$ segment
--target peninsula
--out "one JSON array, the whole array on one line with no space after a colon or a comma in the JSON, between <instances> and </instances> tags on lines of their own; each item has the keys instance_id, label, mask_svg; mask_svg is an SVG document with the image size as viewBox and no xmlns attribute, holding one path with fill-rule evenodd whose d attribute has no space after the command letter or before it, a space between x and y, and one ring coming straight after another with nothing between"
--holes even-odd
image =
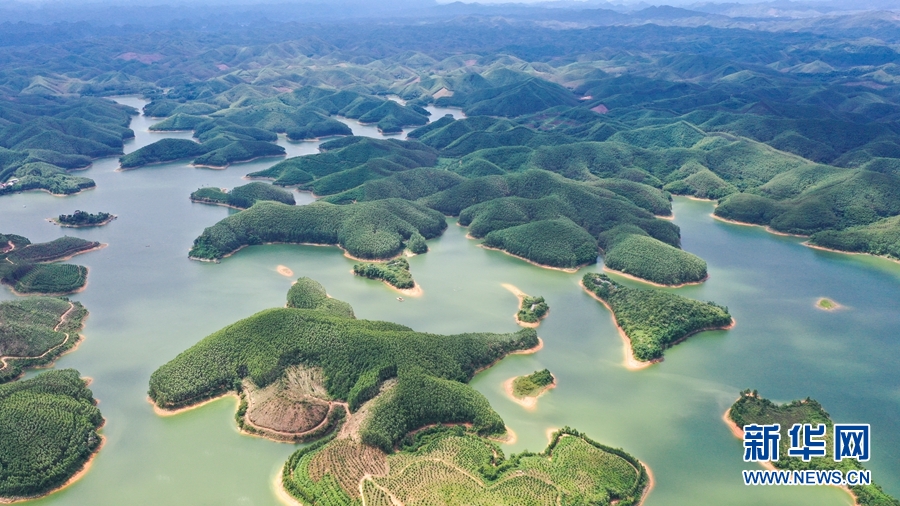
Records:
<instances>
[{"instance_id":1,"label":"peninsula","mask_svg":"<svg viewBox=\"0 0 900 506\"><path fill-rule=\"evenodd\" d=\"M727 308L713 303L697 301L666 292L628 288L614 281L605 274L589 273L583 277L581 284L588 293L606 306L613 314L617 327L628 340L631 348L631 360L626 361L630 368L639 368L662 360L664 350L679 343L688 337L701 331L732 328L734 322Z\"/></svg>"}]
</instances>

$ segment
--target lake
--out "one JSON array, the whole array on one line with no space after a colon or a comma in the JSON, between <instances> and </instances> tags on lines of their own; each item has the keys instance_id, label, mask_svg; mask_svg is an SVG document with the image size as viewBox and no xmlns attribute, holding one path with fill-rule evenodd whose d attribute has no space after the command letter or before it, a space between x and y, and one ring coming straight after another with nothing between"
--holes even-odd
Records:
<instances>
[{"instance_id":1,"label":"lake","mask_svg":"<svg viewBox=\"0 0 900 506\"><path fill-rule=\"evenodd\" d=\"M602 443L625 449L650 467L657 481L646 505L845 505L850 497L834 487L746 487L740 483L740 470L758 468L742 460L743 450L721 418L741 390L749 387L778 402L814 396L837 421L872 424L872 478L894 496L900 496L900 391L895 362L900 354L900 265L887 260L819 251L802 246L801 240L712 219L713 203L675 198L675 221L682 229L683 247L708 261L710 278L705 284L674 290L679 294L728 306L738 324L733 330L702 333L668 351L664 362L637 372L624 369L622 342L607 310L578 287L582 273L602 268L597 264L573 274L539 268L496 251L483 250L452 219L445 235L429 242L430 253L410 258L411 271L425 294L401 303L385 284L351 275L352 264L338 248L282 245L248 247L217 265L187 260L193 238L235 210L190 202L188 194L202 186L232 187L246 183L244 174L270 167L279 157L234 165L224 170L196 169L181 161L117 173L118 159L107 157L82 173L96 181L97 188L64 199L37 192L0 197L1 232L20 234L40 243L66 234L107 243L109 247L71 260L90 268L88 289L73 296L90 310L81 347L58 360L56 368L74 368L93 379L92 387L106 421L106 443L87 475L72 486L33 504L91 505L278 505L272 481L296 446L240 434L234 421L235 399L226 398L173 417L157 417L147 399L148 378L154 370L208 334L263 309L283 305L292 279L276 273L278 264L320 281L332 296L352 303L358 317L397 322L426 332L515 331L516 298L500 285L509 282L529 294L545 296L552 312L537 330L546 346L536 354L509 357L472 380L519 438L504 451L543 450L549 429L570 425ZM531 413L503 395L504 380L547 367L556 375L560 386L540 398L537 409ZM45 219L75 210L112 212L120 217L106 227L62 230ZM164 137L190 138L190 133L151 133L146 129L157 120L138 116L131 123L137 137L126 144L126 153ZM315 152L319 142L294 143L279 139L291 157ZM830 297L847 308L830 313L813 307L818 297ZM347 120L357 134L382 138L373 127ZM140 108L144 100L120 97L119 101ZM301 204L313 201L309 193L294 193ZM16 298L4 287L0 300ZM459 111L437 110L432 118Z\"/></svg>"}]
</instances>

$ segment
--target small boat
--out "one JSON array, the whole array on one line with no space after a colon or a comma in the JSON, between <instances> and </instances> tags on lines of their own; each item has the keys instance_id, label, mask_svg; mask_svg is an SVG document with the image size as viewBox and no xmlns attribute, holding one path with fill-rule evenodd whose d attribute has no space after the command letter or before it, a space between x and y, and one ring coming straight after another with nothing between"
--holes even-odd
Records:
<instances>
[{"instance_id":1,"label":"small boat","mask_svg":"<svg viewBox=\"0 0 900 506\"><path fill-rule=\"evenodd\" d=\"M402 302L405 300L401 297L397 297L397 299L398 301Z\"/></svg>"}]
</instances>

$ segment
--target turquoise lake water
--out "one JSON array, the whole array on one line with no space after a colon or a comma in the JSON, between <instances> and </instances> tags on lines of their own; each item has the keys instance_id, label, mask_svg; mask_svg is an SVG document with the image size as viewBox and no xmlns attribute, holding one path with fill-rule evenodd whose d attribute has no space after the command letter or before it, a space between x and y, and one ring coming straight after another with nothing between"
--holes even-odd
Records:
<instances>
[{"instance_id":1,"label":"turquoise lake water","mask_svg":"<svg viewBox=\"0 0 900 506\"><path fill-rule=\"evenodd\" d=\"M755 467L742 461L742 447L721 419L742 388L753 388L777 402L809 397L819 400L836 421L872 424L872 475L888 492L900 497L900 385L896 365L900 350L900 265L883 259L818 251L803 246L799 238L775 236L759 228L722 223L711 218L713 203L675 198L675 222L682 228L683 248L707 260L711 279L701 285L676 289L679 294L728 306L738 323L733 330L702 333L668 351L664 362L636 372L623 368L623 345L608 311L578 288L582 273L602 268L595 265L573 274L539 268L496 251L483 250L452 219L445 235L429 242L430 253L410 258L411 269L424 294L401 303L386 285L351 275L352 262L338 248L282 245L249 247L218 264L189 261L186 254L195 236L235 210L189 202L189 193L202 186L234 187L248 182L241 177L279 161L275 158L234 165L224 170L198 169L180 162L117 173L116 158L98 160L83 173L98 183L95 189L65 199L38 192L0 197L0 231L44 241L68 234L110 245L71 260L90 268L88 289L73 296L90 310L81 347L59 359L56 368L74 367L90 378L106 422L106 443L87 475L67 489L32 503L62 505L278 505L272 480L296 446L239 434L233 418L236 400L227 398L173 417L157 417L147 399L147 382L152 371L213 331L263 309L282 305L292 279L276 273L278 264L320 281L332 296L351 302L359 318L390 320L427 332L515 331L516 298L500 285L509 282L527 293L546 297L552 312L537 331L546 345L538 354L511 356L472 380L519 438L506 452L544 449L549 429L569 425L606 444L623 448L650 466L657 482L646 505L849 505L849 496L832 487L744 487L739 472ZM557 376L560 386L540 398L536 411L527 411L504 396L503 380L547 367ZM106 227L62 230L45 219L76 210L112 212L120 217ZM190 137L190 133L152 134L146 128L156 120L138 116L132 123L137 137L126 145L126 153L163 137ZM291 143L280 139L291 157L316 152L318 142ZM818 297L830 297L846 308L830 313L813 307ZM381 137L373 128L347 120L357 134ZM299 204L313 201L308 193L295 193ZM140 107L144 101L125 97L119 101ZM16 298L4 287L0 300Z\"/></svg>"}]
</instances>

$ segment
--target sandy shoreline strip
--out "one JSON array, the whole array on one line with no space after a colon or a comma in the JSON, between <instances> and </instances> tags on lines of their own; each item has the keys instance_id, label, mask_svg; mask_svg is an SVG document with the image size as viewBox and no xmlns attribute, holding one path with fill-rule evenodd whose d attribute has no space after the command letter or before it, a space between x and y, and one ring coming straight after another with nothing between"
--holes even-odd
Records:
<instances>
[{"instance_id":1,"label":"sandy shoreline strip","mask_svg":"<svg viewBox=\"0 0 900 506\"><path fill-rule=\"evenodd\" d=\"M722 419L729 428L733 436L739 439L743 440L744 436L744 430L735 423L730 417L730 407L723 414ZM854 506L859 506L856 496L852 492L847 486L829 485L834 486L844 491L851 497ZM776 470L777 468L770 462L758 462L759 465L764 468L770 470Z\"/></svg>"},{"instance_id":2,"label":"sandy shoreline strip","mask_svg":"<svg viewBox=\"0 0 900 506\"><path fill-rule=\"evenodd\" d=\"M518 298L518 307L521 308L524 299L527 295L514 285L507 283L501 283L501 286L509 291ZM528 328L536 328L541 324L542 320L549 315L549 310L536 322L527 322L521 321L518 317L518 309L514 315L514 319L518 325Z\"/></svg>"},{"instance_id":3,"label":"sandy shoreline strip","mask_svg":"<svg viewBox=\"0 0 900 506\"><path fill-rule=\"evenodd\" d=\"M638 506L642 505L651 492L654 487L656 483L655 478L650 467L644 462L640 462L644 469L648 477L648 481L647 485L644 490L641 497L638 502Z\"/></svg>"},{"instance_id":4,"label":"sandy shoreline strip","mask_svg":"<svg viewBox=\"0 0 900 506\"><path fill-rule=\"evenodd\" d=\"M509 426L505 426L506 432L505 436L499 437L487 437L487 439L503 444L507 444L511 445L516 443L518 439L517 435Z\"/></svg>"},{"instance_id":5,"label":"sandy shoreline strip","mask_svg":"<svg viewBox=\"0 0 900 506\"><path fill-rule=\"evenodd\" d=\"M573 268L567 268L555 267L541 264L520 256L511 253L502 249L489 247L482 244L477 245L486 250L497 251L518 259L526 262L530 264L541 268L565 272L568 273L576 273L580 268L591 264L586 264ZM467 234L466 238L477 239L472 237L471 237Z\"/></svg>"},{"instance_id":6,"label":"sandy shoreline strip","mask_svg":"<svg viewBox=\"0 0 900 506\"><path fill-rule=\"evenodd\" d=\"M616 270L610 268L604 265L603 270L607 272L639 282L662 288L679 288L687 286L702 284L709 279L709 275L698 281L692 282L688 282L675 285L671 285L661 284L641 278Z\"/></svg>"},{"instance_id":7,"label":"sandy shoreline strip","mask_svg":"<svg viewBox=\"0 0 900 506\"><path fill-rule=\"evenodd\" d=\"M276 268L276 272L281 275L287 277L293 277L294 275L293 271L289 268L286 266L282 265L278 265Z\"/></svg>"},{"instance_id":8,"label":"sandy shoreline strip","mask_svg":"<svg viewBox=\"0 0 900 506\"><path fill-rule=\"evenodd\" d=\"M207 399L195 404L171 410L166 409L159 407L148 395L147 400L151 405L155 414L164 417L174 416L185 412L197 409L208 404L219 400L225 397L232 397L240 404L240 398L236 392L232 391L229 391L217 396Z\"/></svg>"},{"instance_id":9,"label":"sandy shoreline strip","mask_svg":"<svg viewBox=\"0 0 900 506\"><path fill-rule=\"evenodd\" d=\"M275 155L264 155L245 160L236 160L229 163L223 166L218 166L201 164L197 164L191 163L190 166L197 168L202 168L218 170L223 170L228 168L233 165L243 163L247 163L261 159L270 158L275 158L286 157L286 153Z\"/></svg>"},{"instance_id":10,"label":"sandy shoreline strip","mask_svg":"<svg viewBox=\"0 0 900 506\"><path fill-rule=\"evenodd\" d=\"M863 255L887 260L896 263L900 263L900 259L896 259L883 255L879 255L863 252L845 251L812 244L807 240L801 243L804 246L814 249L848 255ZM766 231L774 235L803 238L810 238L810 235L795 234L791 234L777 231L772 229L768 226L726 219L719 217L714 214L710 214L715 219L727 223L744 226L761 227Z\"/></svg>"},{"instance_id":11,"label":"sandy shoreline strip","mask_svg":"<svg viewBox=\"0 0 900 506\"><path fill-rule=\"evenodd\" d=\"M544 347L544 343L542 339L538 336L538 344L531 348L523 350L517 350L507 353L507 355L532 354L540 350ZM483 367L479 368L473 373L473 377L479 373L488 369L492 367L505 357L504 356Z\"/></svg>"},{"instance_id":12,"label":"sandy shoreline strip","mask_svg":"<svg viewBox=\"0 0 900 506\"><path fill-rule=\"evenodd\" d=\"M856 252L846 251L834 249L812 244L807 241L800 244L802 244L807 247L818 250L842 254L849 255L860 255L867 256L875 258L884 259L896 263L900 264L900 260L883 255L875 255L870 253L862 252Z\"/></svg>"},{"instance_id":13,"label":"sandy shoreline strip","mask_svg":"<svg viewBox=\"0 0 900 506\"><path fill-rule=\"evenodd\" d=\"M265 242L257 245L253 245L245 244L217 259L211 259L195 257L189 255L189 259L203 262L218 263L224 259L232 256L245 248L252 246L269 245L296 245L305 246L328 247L336 247L342 251L345 257L356 261L365 262L386 262L399 257L403 254L402 252L389 258L377 259L365 259L352 256L348 251L338 244L325 244L301 242L302 243L290 242Z\"/></svg>"},{"instance_id":14,"label":"sandy shoreline strip","mask_svg":"<svg viewBox=\"0 0 900 506\"><path fill-rule=\"evenodd\" d=\"M623 330L618 324L616 320L615 315L611 307L608 303L586 288L581 280L579 284L587 294L605 306L610 313L613 323L616 327L623 342L623 366L627 369L633 371L643 369L663 360L662 358L649 361L640 361L634 356L630 340Z\"/></svg>"},{"instance_id":15,"label":"sandy shoreline strip","mask_svg":"<svg viewBox=\"0 0 900 506\"><path fill-rule=\"evenodd\" d=\"M306 506L288 493L284 487L283 480L283 467L277 471L273 481L274 492L279 501L286 506Z\"/></svg>"},{"instance_id":16,"label":"sandy shoreline strip","mask_svg":"<svg viewBox=\"0 0 900 506\"><path fill-rule=\"evenodd\" d=\"M709 215L716 220L723 222L742 226L759 227L772 234L782 236L791 237L808 238L808 235L797 234L793 234L777 231L766 225L762 225L758 224L728 219L717 216L713 213Z\"/></svg>"},{"instance_id":17,"label":"sandy shoreline strip","mask_svg":"<svg viewBox=\"0 0 900 506\"><path fill-rule=\"evenodd\" d=\"M94 247L76 252L64 257L63 257L46 262L37 262L40 263L52 263L64 261L69 260L74 257L79 255L84 254L91 252L100 250L105 248L109 245L106 243L100 243L99 245Z\"/></svg>"}]
</instances>

